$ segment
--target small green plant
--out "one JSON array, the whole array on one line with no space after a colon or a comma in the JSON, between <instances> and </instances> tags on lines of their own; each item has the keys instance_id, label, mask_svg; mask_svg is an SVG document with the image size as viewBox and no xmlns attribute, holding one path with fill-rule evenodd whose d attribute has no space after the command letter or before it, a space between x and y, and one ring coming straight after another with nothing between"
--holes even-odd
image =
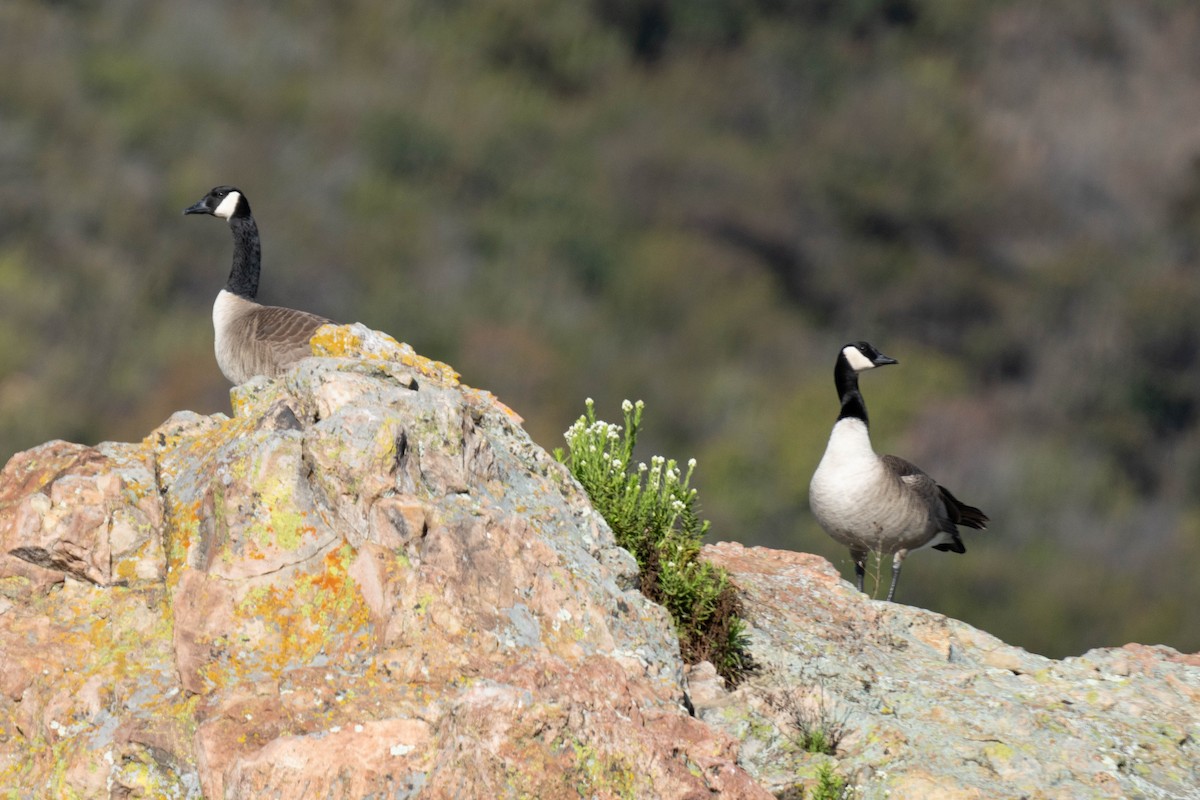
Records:
<instances>
[{"instance_id":1,"label":"small green plant","mask_svg":"<svg viewBox=\"0 0 1200 800\"><path fill-rule=\"evenodd\" d=\"M817 784L813 789L811 795L813 800L844 800L849 794L845 779L835 773L832 763L824 762L817 767Z\"/></svg>"},{"instance_id":2,"label":"small green plant","mask_svg":"<svg viewBox=\"0 0 1200 800\"><path fill-rule=\"evenodd\" d=\"M785 690L767 695L766 700L769 707L781 715L790 730L783 732L795 745L806 752L834 756L846 732L847 712L838 713L827 699L823 686L818 686L809 701L802 700L797 692Z\"/></svg>"},{"instance_id":3,"label":"small green plant","mask_svg":"<svg viewBox=\"0 0 1200 800\"><path fill-rule=\"evenodd\" d=\"M644 403L623 402L624 426L597 420L593 400L586 400L586 412L564 433L569 451L555 450L556 459L566 464L613 531L618 543L634 555L640 567L640 589L648 598L667 607L675 622L683 657L689 664L709 660L731 685L738 683L750 666L745 629L739 615L741 603L725 571L699 558L700 543L710 524L699 518L697 492L689 486L696 460L690 460L684 473L675 460L654 456L649 463L633 463L633 452L641 425Z\"/></svg>"},{"instance_id":4,"label":"small green plant","mask_svg":"<svg viewBox=\"0 0 1200 800\"><path fill-rule=\"evenodd\" d=\"M811 792L806 792L804 784L800 783L788 787L776 795L777 800L824 800L848 800L851 796L851 790L846 784L845 779L836 774L832 763L825 761L818 765L816 772L817 784L811 788Z\"/></svg>"}]
</instances>

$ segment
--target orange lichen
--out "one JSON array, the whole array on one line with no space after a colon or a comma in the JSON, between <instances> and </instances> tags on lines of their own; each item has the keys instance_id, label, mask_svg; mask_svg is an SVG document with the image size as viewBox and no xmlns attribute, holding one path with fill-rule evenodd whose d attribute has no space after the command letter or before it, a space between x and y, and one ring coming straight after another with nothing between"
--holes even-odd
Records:
<instances>
[{"instance_id":1,"label":"orange lichen","mask_svg":"<svg viewBox=\"0 0 1200 800\"><path fill-rule=\"evenodd\" d=\"M334 658L339 654L369 651L372 639L368 609L357 584L348 574L354 552L348 545L342 545L313 564L316 571L291 575L287 581L255 588L246 593L233 610L240 630L260 630L261 634L243 647L240 642L214 642L223 655L200 670L203 677L215 687L242 681L248 674L263 671L278 678L285 671L309 665L321 654Z\"/></svg>"},{"instance_id":2,"label":"orange lichen","mask_svg":"<svg viewBox=\"0 0 1200 800\"><path fill-rule=\"evenodd\" d=\"M482 405L495 408L503 413L518 424L522 424L525 420L520 415L501 401L489 391L466 386L462 386L464 395Z\"/></svg>"},{"instance_id":3,"label":"orange lichen","mask_svg":"<svg viewBox=\"0 0 1200 800\"><path fill-rule=\"evenodd\" d=\"M423 376L452 387L458 385L459 374L450 366L416 354L410 346L401 344L386 334L375 332L384 346L377 351L367 348L362 338L352 326L325 325L318 329L310 342L314 356L353 358L369 361L395 362L411 369Z\"/></svg>"}]
</instances>

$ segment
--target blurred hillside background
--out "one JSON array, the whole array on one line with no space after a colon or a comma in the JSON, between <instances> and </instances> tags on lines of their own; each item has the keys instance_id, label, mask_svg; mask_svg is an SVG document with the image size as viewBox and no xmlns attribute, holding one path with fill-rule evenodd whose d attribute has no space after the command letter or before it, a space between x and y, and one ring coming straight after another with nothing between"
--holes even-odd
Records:
<instances>
[{"instance_id":1,"label":"blurred hillside background","mask_svg":"<svg viewBox=\"0 0 1200 800\"><path fill-rule=\"evenodd\" d=\"M994 520L988 533L966 532L966 556L924 551L907 561L900 599L960 618L1037 652L1057 656L1134 640L1200 650L1200 108L1200 8L1188 2L881 0L366 0L312 2L5 0L0 18L0 459L51 438L137 440L175 410L228 411L228 388L212 358L211 302L227 277L232 246L225 224L180 213L216 183L239 184L252 202L265 242L262 299L380 328L460 370L466 383L491 390L523 415L534 439L552 449L591 395L603 417L619 422L621 398L647 401L642 453L699 459L696 480L715 538L823 553L851 577L847 554L820 532L807 508L807 485L838 409L831 368L842 343L865 337L902 364L863 379L877 449L908 456Z\"/></svg>"}]
</instances>

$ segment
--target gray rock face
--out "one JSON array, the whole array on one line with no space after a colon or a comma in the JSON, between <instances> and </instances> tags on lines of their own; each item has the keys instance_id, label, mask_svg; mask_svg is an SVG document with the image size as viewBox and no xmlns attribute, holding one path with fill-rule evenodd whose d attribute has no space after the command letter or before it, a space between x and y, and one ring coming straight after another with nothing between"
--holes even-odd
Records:
<instances>
[{"instance_id":1,"label":"gray rock face","mask_svg":"<svg viewBox=\"0 0 1200 800\"><path fill-rule=\"evenodd\" d=\"M741 763L762 782L779 793L803 781L826 756L811 755L798 745L796 720L845 732L836 754L837 771L848 777L862 798L1200 798L1200 654L1183 656L1170 648L1129 645L1057 661L1031 654L959 622L922 609L866 599L820 557L723 543L705 548L702 556L727 568L744 594L754 655L763 670L732 693L693 680L693 698L699 717L741 740Z\"/></svg>"},{"instance_id":2,"label":"gray rock face","mask_svg":"<svg viewBox=\"0 0 1200 800\"><path fill-rule=\"evenodd\" d=\"M528 439L514 414L486 393L460 386L453 372L362 326L323 328L314 341L317 354L275 380L257 379L234 390L234 417L177 413L140 443L85 447L56 441L14 457L0 476L0 785L19 788L17 797L557 797L564 796L691 797L718 791L734 797L769 797L736 764L736 743L687 715L677 642L667 613L632 589L637 568L565 470Z\"/></svg>"}]
</instances>

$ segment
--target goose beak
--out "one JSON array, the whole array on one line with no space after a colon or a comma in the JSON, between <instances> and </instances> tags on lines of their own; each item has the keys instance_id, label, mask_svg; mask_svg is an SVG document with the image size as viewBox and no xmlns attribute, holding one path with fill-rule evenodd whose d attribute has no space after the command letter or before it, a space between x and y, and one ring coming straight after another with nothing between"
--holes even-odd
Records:
<instances>
[{"instance_id":1,"label":"goose beak","mask_svg":"<svg viewBox=\"0 0 1200 800\"><path fill-rule=\"evenodd\" d=\"M900 363L895 359L879 353L873 360L874 366L893 365Z\"/></svg>"},{"instance_id":2,"label":"goose beak","mask_svg":"<svg viewBox=\"0 0 1200 800\"><path fill-rule=\"evenodd\" d=\"M203 213L204 214L210 214L211 212L209 208L205 205L205 200L208 198L204 198L183 210L184 215Z\"/></svg>"}]
</instances>

